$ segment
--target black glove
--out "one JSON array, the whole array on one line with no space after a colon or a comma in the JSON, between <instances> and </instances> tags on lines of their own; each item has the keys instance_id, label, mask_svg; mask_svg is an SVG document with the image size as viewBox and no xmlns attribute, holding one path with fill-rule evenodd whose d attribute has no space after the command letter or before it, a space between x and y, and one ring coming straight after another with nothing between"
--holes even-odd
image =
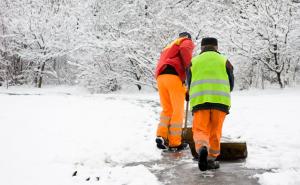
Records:
<instances>
[{"instance_id":1,"label":"black glove","mask_svg":"<svg viewBox=\"0 0 300 185\"><path fill-rule=\"evenodd\" d=\"M191 100L189 98L189 92L186 92L185 96L185 100L187 101Z\"/></svg>"}]
</instances>

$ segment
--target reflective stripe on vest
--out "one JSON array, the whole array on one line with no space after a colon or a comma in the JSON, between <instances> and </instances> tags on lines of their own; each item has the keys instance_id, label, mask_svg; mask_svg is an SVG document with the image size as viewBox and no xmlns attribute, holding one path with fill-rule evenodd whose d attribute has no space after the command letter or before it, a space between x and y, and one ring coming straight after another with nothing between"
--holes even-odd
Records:
<instances>
[{"instance_id":1,"label":"reflective stripe on vest","mask_svg":"<svg viewBox=\"0 0 300 185\"><path fill-rule=\"evenodd\" d=\"M225 92L218 91L206 90L208 91L203 91L196 93L190 96L192 97L189 98L193 98L198 96L207 95L214 95L225 96L230 98L230 94Z\"/></svg>"},{"instance_id":2,"label":"reflective stripe on vest","mask_svg":"<svg viewBox=\"0 0 300 185\"><path fill-rule=\"evenodd\" d=\"M216 103L223 104L229 106L231 105L230 96L230 86L228 76L226 69L226 63L227 59L220 54L216 52L212 51L208 51L201 54L197 56L192 59L192 65L191 70L192 74L192 78L190 90L190 105L192 109L194 106L208 102L209 103Z\"/></svg>"},{"instance_id":3,"label":"reflective stripe on vest","mask_svg":"<svg viewBox=\"0 0 300 185\"><path fill-rule=\"evenodd\" d=\"M201 80L195 81L191 83L191 86L194 86L202 84L209 83L220 84L229 85L229 81L225 80L213 79L207 79L205 80Z\"/></svg>"}]
</instances>

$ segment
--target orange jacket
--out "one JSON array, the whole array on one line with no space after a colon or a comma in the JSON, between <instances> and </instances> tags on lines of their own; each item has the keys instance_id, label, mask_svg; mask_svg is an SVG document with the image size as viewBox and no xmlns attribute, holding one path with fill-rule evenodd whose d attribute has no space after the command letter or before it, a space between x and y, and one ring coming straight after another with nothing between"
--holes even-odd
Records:
<instances>
[{"instance_id":1,"label":"orange jacket","mask_svg":"<svg viewBox=\"0 0 300 185\"><path fill-rule=\"evenodd\" d=\"M187 38L178 38L170 44L165 48L163 50L161 54L156 68L155 77L157 78L160 74L166 67L166 65L171 65L176 71L182 81L185 81L186 77L186 70L189 66L191 61L193 50L195 46L191 39Z\"/></svg>"}]
</instances>

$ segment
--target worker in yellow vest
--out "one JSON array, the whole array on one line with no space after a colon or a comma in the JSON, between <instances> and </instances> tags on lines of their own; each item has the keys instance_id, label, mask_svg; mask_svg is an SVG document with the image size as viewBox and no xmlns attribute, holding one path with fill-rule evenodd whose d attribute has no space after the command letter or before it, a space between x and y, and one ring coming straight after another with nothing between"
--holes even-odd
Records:
<instances>
[{"instance_id":1,"label":"worker in yellow vest","mask_svg":"<svg viewBox=\"0 0 300 185\"><path fill-rule=\"evenodd\" d=\"M215 169L219 168L219 162L215 160L220 153L220 141L222 133L222 128L225 117L229 112L229 109L231 105L231 100L230 93L233 89L234 83L233 67L226 57L222 55L218 52L218 41L214 38L203 38L201 42L201 53L193 58L191 62L189 81L189 92L190 106L193 113L193 137L195 144L196 151L198 152L198 165L200 170L204 171L208 169Z\"/></svg>"}]
</instances>

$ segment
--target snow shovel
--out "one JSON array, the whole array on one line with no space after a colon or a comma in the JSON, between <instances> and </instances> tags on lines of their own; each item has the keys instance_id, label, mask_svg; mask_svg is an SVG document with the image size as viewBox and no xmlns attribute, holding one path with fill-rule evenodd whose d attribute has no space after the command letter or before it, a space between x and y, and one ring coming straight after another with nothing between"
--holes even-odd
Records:
<instances>
[{"instance_id":1,"label":"snow shovel","mask_svg":"<svg viewBox=\"0 0 300 185\"><path fill-rule=\"evenodd\" d=\"M220 154L217 159L222 161L235 160L243 159L247 158L247 153L248 155L246 142L240 142L230 141L230 138L227 138L228 141L221 141L221 149ZM198 158L198 155L195 149L195 144L193 139L193 135L192 128L187 126L189 101L186 102L185 122L182 134L183 142L184 142L188 143L193 157L196 159Z\"/></svg>"}]
</instances>

